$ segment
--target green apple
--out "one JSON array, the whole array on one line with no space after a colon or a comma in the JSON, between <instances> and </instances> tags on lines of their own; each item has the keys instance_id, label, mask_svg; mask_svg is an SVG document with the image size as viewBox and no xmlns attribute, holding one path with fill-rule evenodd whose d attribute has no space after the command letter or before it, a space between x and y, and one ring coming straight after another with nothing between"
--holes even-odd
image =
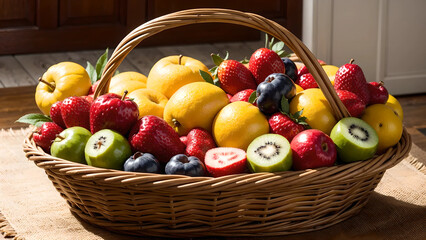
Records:
<instances>
[{"instance_id":1,"label":"green apple","mask_svg":"<svg viewBox=\"0 0 426 240\"><path fill-rule=\"evenodd\" d=\"M51 146L51 155L60 158L79 163L86 163L85 158L85 153L84 151L86 143L91 136L91 132L84 128L77 126L66 129L59 134L53 142Z\"/></svg>"},{"instance_id":2,"label":"green apple","mask_svg":"<svg viewBox=\"0 0 426 240\"><path fill-rule=\"evenodd\" d=\"M103 129L93 134L87 142L85 149L85 157L87 164L92 166L113 169L122 170L124 163L132 153L130 146L126 138L117 132L109 129Z\"/></svg>"}]
</instances>

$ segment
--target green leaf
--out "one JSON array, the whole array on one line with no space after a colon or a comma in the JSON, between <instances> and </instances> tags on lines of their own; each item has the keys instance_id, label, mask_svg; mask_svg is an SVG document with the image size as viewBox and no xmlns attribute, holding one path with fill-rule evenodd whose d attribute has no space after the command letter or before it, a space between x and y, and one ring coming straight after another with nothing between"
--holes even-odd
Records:
<instances>
[{"instance_id":1,"label":"green leaf","mask_svg":"<svg viewBox=\"0 0 426 240\"><path fill-rule=\"evenodd\" d=\"M199 72L201 76L205 81L209 83L214 84L213 78L212 78L210 74L200 69Z\"/></svg>"},{"instance_id":2,"label":"green leaf","mask_svg":"<svg viewBox=\"0 0 426 240\"><path fill-rule=\"evenodd\" d=\"M209 70L210 73L214 76L216 76L214 74L217 70L218 66L215 66L210 69Z\"/></svg>"},{"instance_id":3,"label":"green leaf","mask_svg":"<svg viewBox=\"0 0 426 240\"><path fill-rule=\"evenodd\" d=\"M90 78L92 84L93 84L98 80L97 77L96 69L94 67L91 63L87 61L87 65L86 70Z\"/></svg>"},{"instance_id":4,"label":"green leaf","mask_svg":"<svg viewBox=\"0 0 426 240\"><path fill-rule=\"evenodd\" d=\"M286 55L284 50L282 50L277 52L276 51L277 55L279 55L281 57L285 57L287 54Z\"/></svg>"},{"instance_id":5,"label":"green leaf","mask_svg":"<svg viewBox=\"0 0 426 240\"><path fill-rule=\"evenodd\" d=\"M269 43L269 44L268 48L272 50L273 42L276 40L274 39L276 38L272 37Z\"/></svg>"},{"instance_id":6,"label":"green leaf","mask_svg":"<svg viewBox=\"0 0 426 240\"><path fill-rule=\"evenodd\" d=\"M244 57L244 59L240 61L240 63L245 64L249 63L249 59L246 58L248 57Z\"/></svg>"},{"instance_id":7,"label":"green leaf","mask_svg":"<svg viewBox=\"0 0 426 240\"><path fill-rule=\"evenodd\" d=\"M120 73L119 70L116 70L113 76L115 76L119 74Z\"/></svg>"},{"instance_id":8,"label":"green leaf","mask_svg":"<svg viewBox=\"0 0 426 240\"><path fill-rule=\"evenodd\" d=\"M288 100L284 95L281 100L281 111L284 113L289 113L290 111L289 102Z\"/></svg>"},{"instance_id":9,"label":"green leaf","mask_svg":"<svg viewBox=\"0 0 426 240\"><path fill-rule=\"evenodd\" d=\"M218 66L225 60L223 59L217 54L218 55L214 54L211 54L212 59L216 66Z\"/></svg>"},{"instance_id":10,"label":"green leaf","mask_svg":"<svg viewBox=\"0 0 426 240\"><path fill-rule=\"evenodd\" d=\"M269 43L268 38L269 37L268 34L265 33L265 46L263 47L268 48L269 47Z\"/></svg>"},{"instance_id":11,"label":"green leaf","mask_svg":"<svg viewBox=\"0 0 426 240\"><path fill-rule=\"evenodd\" d=\"M107 48L104 54L100 56L98 60L97 61L96 65L97 79L101 79L100 78L105 67L108 60L108 48Z\"/></svg>"},{"instance_id":12,"label":"green leaf","mask_svg":"<svg viewBox=\"0 0 426 240\"><path fill-rule=\"evenodd\" d=\"M44 122L52 122L51 118L48 116L42 114L38 114L32 113L31 114L27 114L18 119L16 122L24 123L36 126L36 127L40 127Z\"/></svg>"},{"instance_id":13,"label":"green leaf","mask_svg":"<svg viewBox=\"0 0 426 240\"><path fill-rule=\"evenodd\" d=\"M217 79L217 78L213 80L213 84L218 87L221 87L219 79Z\"/></svg>"},{"instance_id":14,"label":"green leaf","mask_svg":"<svg viewBox=\"0 0 426 240\"><path fill-rule=\"evenodd\" d=\"M222 59L224 60L228 60L229 56L229 52L227 51L226 50L226 54L224 58Z\"/></svg>"},{"instance_id":15,"label":"green leaf","mask_svg":"<svg viewBox=\"0 0 426 240\"><path fill-rule=\"evenodd\" d=\"M303 109L293 114L294 118L299 119L303 112Z\"/></svg>"},{"instance_id":16,"label":"green leaf","mask_svg":"<svg viewBox=\"0 0 426 240\"><path fill-rule=\"evenodd\" d=\"M284 47L284 43L282 41L278 41L280 42L275 42L277 43L273 44L271 51L272 50L278 53L278 52L283 50Z\"/></svg>"},{"instance_id":17,"label":"green leaf","mask_svg":"<svg viewBox=\"0 0 426 240\"><path fill-rule=\"evenodd\" d=\"M250 103L254 104L257 98L257 92L255 91L253 91L249 98L248 102L249 100L249 104Z\"/></svg>"}]
</instances>

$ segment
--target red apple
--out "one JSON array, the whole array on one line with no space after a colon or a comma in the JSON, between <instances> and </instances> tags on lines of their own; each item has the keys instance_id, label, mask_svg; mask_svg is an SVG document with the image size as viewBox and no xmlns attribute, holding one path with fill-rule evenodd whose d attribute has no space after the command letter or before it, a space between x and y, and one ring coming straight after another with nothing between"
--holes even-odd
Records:
<instances>
[{"instance_id":1,"label":"red apple","mask_svg":"<svg viewBox=\"0 0 426 240\"><path fill-rule=\"evenodd\" d=\"M378 104L384 104L387 102L389 95L388 91L387 90L384 86L384 84L381 80L380 82L369 82L367 86L368 86L368 89L370 97L369 105Z\"/></svg>"},{"instance_id":2,"label":"red apple","mask_svg":"<svg viewBox=\"0 0 426 240\"><path fill-rule=\"evenodd\" d=\"M293 168L296 170L300 170L317 168L322 167L331 166L335 163L337 156L337 151L334 143L328 135L319 130L313 129L302 131L302 132L295 136L291 142L290 146L292 150L293 156Z\"/></svg>"},{"instance_id":3,"label":"red apple","mask_svg":"<svg viewBox=\"0 0 426 240\"><path fill-rule=\"evenodd\" d=\"M57 134L60 134L63 130L64 129L55 123L51 122L46 122L41 125L41 127L37 129L37 131L33 133L33 139L35 143L39 146L43 148L44 151L49 152L50 150L51 145Z\"/></svg>"}]
</instances>

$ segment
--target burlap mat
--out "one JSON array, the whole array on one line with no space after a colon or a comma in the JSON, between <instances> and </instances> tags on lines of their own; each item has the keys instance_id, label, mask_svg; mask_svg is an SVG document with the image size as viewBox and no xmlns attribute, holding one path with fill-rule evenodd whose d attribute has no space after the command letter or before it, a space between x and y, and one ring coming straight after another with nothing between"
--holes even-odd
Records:
<instances>
[{"instance_id":1,"label":"burlap mat","mask_svg":"<svg viewBox=\"0 0 426 240\"><path fill-rule=\"evenodd\" d=\"M38 240L59 239L142 239L128 236L121 236L93 226L81 221L70 212L65 201L54 188L44 171L26 159L22 150L22 144L26 130L0 130L0 211L5 217L0 216L0 230L4 235L13 236L17 239L34 239ZM426 158L426 153L414 145L409 157L393 168L388 170L367 204L359 214L341 223L326 229L309 233L279 237L263 238L251 238L254 239L395 239L426 239L425 221L426 217L426 180L424 162Z\"/></svg>"}]
</instances>

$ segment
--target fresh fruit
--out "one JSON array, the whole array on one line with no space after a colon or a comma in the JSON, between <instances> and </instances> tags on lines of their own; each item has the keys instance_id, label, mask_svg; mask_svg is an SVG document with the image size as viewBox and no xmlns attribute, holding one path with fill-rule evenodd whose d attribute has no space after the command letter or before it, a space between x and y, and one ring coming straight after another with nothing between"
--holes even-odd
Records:
<instances>
[{"instance_id":1,"label":"fresh fruit","mask_svg":"<svg viewBox=\"0 0 426 240\"><path fill-rule=\"evenodd\" d=\"M249 68L255 79L257 84L259 84L264 81L265 81L266 77L273 73L285 73L285 66L279 55L273 51L269 49L265 48L260 48L253 53L249 61Z\"/></svg>"},{"instance_id":2,"label":"fresh fruit","mask_svg":"<svg viewBox=\"0 0 426 240\"><path fill-rule=\"evenodd\" d=\"M298 70L298 77L300 78L302 75L310 73L309 72L309 71L307 67L303 64Z\"/></svg>"},{"instance_id":3,"label":"fresh fruit","mask_svg":"<svg viewBox=\"0 0 426 240\"><path fill-rule=\"evenodd\" d=\"M273 172L286 171L291 169L292 163L292 152L290 148L290 144L287 139L280 135L276 134L265 134L258 137L252 141L248 147L247 152L247 158L250 168L252 172Z\"/></svg>"},{"instance_id":4,"label":"fresh fruit","mask_svg":"<svg viewBox=\"0 0 426 240\"><path fill-rule=\"evenodd\" d=\"M278 134L284 137L290 142L291 142L294 137L299 133L305 130L305 129L304 125L297 123L290 118L289 116L284 114L280 112L277 112L272 115L268 120L270 128L270 132L273 133Z\"/></svg>"},{"instance_id":5,"label":"fresh fruit","mask_svg":"<svg viewBox=\"0 0 426 240\"><path fill-rule=\"evenodd\" d=\"M90 111L91 103L85 99L81 97L73 96L74 97L69 97L63 100L61 106L61 114L64 122L67 128L76 126L80 126L85 128L89 130L90 128Z\"/></svg>"},{"instance_id":6,"label":"fresh fruit","mask_svg":"<svg viewBox=\"0 0 426 240\"><path fill-rule=\"evenodd\" d=\"M337 151L335 146L331 138L323 132L316 129L310 129L302 132L295 136L291 142L290 146L292 150L293 164L293 168L296 170L301 170L332 166L335 162L337 157Z\"/></svg>"},{"instance_id":7,"label":"fresh fruit","mask_svg":"<svg viewBox=\"0 0 426 240\"><path fill-rule=\"evenodd\" d=\"M311 88L303 91L299 93L291 100L290 105L290 113L293 114L302 110L303 110L302 117L306 117L306 121L309 125L312 128L320 130L327 134L331 133L331 130L336 123L337 122L335 118L332 113L332 110L321 90L317 88Z\"/></svg>"},{"instance_id":8,"label":"fresh fruit","mask_svg":"<svg viewBox=\"0 0 426 240\"><path fill-rule=\"evenodd\" d=\"M235 60L225 60L220 63L218 70L218 78L220 82L221 87L225 92L233 95L240 91L247 89L256 89L256 82L251 72L241 63Z\"/></svg>"},{"instance_id":9,"label":"fresh fruit","mask_svg":"<svg viewBox=\"0 0 426 240\"><path fill-rule=\"evenodd\" d=\"M366 107L364 103L359 96L349 91L345 90L336 90L336 92L338 96L349 112L351 116L356 117L360 117L364 111L365 107Z\"/></svg>"},{"instance_id":10,"label":"fresh fruit","mask_svg":"<svg viewBox=\"0 0 426 240\"><path fill-rule=\"evenodd\" d=\"M51 147L52 142L55 140L57 134L61 133L64 129L55 123L51 122L46 122L41 125L41 127L37 129L37 131L33 133L33 137L32 135L34 141L38 146L42 147L45 152L49 152Z\"/></svg>"},{"instance_id":11,"label":"fresh fruit","mask_svg":"<svg viewBox=\"0 0 426 240\"><path fill-rule=\"evenodd\" d=\"M57 101L61 101L68 97L75 96L82 96L87 94L91 86L90 78L85 69L81 65L71 62L62 62L50 67L43 75L40 79L36 89L35 98L36 103L39 108L45 115L49 114L51 105Z\"/></svg>"},{"instance_id":12,"label":"fresh fruit","mask_svg":"<svg viewBox=\"0 0 426 240\"><path fill-rule=\"evenodd\" d=\"M142 89L146 88L147 77L144 75L140 73L132 71L127 71L129 72L122 72L112 77L110 83L108 92L110 93L114 93L121 96L127 90L128 93L132 93L134 91L138 89Z\"/></svg>"},{"instance_id":13,"label":"fresh fruit","mask_svg":"<svg viewBox=\"0 0 426 240\"><path fill-rule=\"evenodd\" d=\"M126 136L132 126L134 125L138 118L139 112L138 107L136 103L126 97L127 92L122 96L112 93L108 93L101 96L96 99L93 103L90 109L90 129L93 134L100 130L105 129L109 129L114 130L120 133L121 135Z\"/></svg>"},{"instance_id":14,"label":"fresh fruit","mask_svg":"<svg viewBox=\"0 0 426 240\"><path fill-rule=\"evenodd\" d=\"M208 72L208 68L201 62L195 59L188 57L179 55L181 56L171 56L160 59L152 68L148 76L147 83L147 88L153 89L161 93L170 99L171 97L178 89L187 84L195 82L205 82L199 73L199 69L203 71Z\"/></svg>"},{"instance_id":15,"label":"fresh fruit","mask_svg":"<svg viewBox=\"0 0 426 240\"><path fill-rule=\"evenodd\" d=\"M322 67L324 70L328 77L335 76L339 68L339 67L332 65L322 65Z\"/></svg>"},{"instance_id":16,"label":"fresh fruit","mask_svg":"<svg viewBox=\"0 0 426 240\"><path fill-rule=\"evenodd\" d=\"M243 173L247 171L247 162L246 153L244 150L236 148L219 147L208 150L205 156L205 164L207 171L211 176L215 177L219 177L227 175Z\"/></svg>"},{"instance_id":17,"label":"fresh fruit","mask_svg":"<svg viewBox=\"0 0 426 240\"><path fill-rule=\"evenodd\" d=\"M265 81L259 84L256 91L257 100L256 103L262 113L268 114L272 114L278 111L283 97L289 99L293 97L296 93L296 89L294 84L292 80L286 75L281 73L274 73L266 77Z\"/></svg>"},{"instance_id":18,"label":"fresh fruit","mask_svg":"<svg viewBox=\"0 0 426 240\"><path fill-rule=\"evenodd\" d=\"M298 94L300 92L304 90L304 89L297 84L295 84L296 90L296 94Z\"/></svg>"},{"instance_id":19,"label":"fresh fruit","mask_svg":"<svg viewBox=\"0 0 426 240\"><path fill-rule=\"evenodd\" d=\"M186 150L185 153L188 156L194 156L196 157L203 162L204 162L204 158L206 153L208 150L216 147L216 145L212 136L209 132L203 129L199 128L195 128L190 131L187 136Z\"/></svg>"},{"instance_id":20,"label":"fresh fruit","mask_svg":"<svg viewBox=\"0 0 426 240\"><path fill-rule=\"evenodd\" d=\"M125 161L124 166L124 171L134 172L153 173L160 173L160 168L161 168L160 164L156 158L151 154L150 153L146 153L136 152L135 154L131 156Z\"/></svg>"},{"instance_id":21,"label":"fresh fruit","mask_svg":"<svg viewBox=\"0 0 426 240\"><path fill-rule=\"evenodd\" d=\"M340 160L344 162L349 162L360 161L368 159L375 155L379 140L375 130L368 124L364 121L358 118L349 117L342 119L334 126L330 136L336 146L338 154Z\"/></svg>"},{"instance_id":22,"label":"fresh fruit","mask_svg":"<svg viewBox=\"0 0 426 240\"><path fill-rule=\"evenodd\" d=\"M51 146L51 154L52 156L68 160L73 162L82 163L86 164L85 155L85 146L88 140L91 136L90 131L82 127L77 126L68 128L63 131L56 137Z\"/></svg>"},{"instance_id":23,"label":"fresh fruit","mask_svg":"<svg viewBox=\"0 0 426 240\"><path fill-rule=\"evenodd\" d=\"M293 81L294 82L296 81L298 77L297 74L297 68L295 63L287 57L280 58L283 62L285 66L285 74L290 77Z\"/></svg>"},{"instance_id":24,"label":"fresh fruit","mask_svg":"<svg viewBox=\"0 0 426 240\"><path fill-rule=\"evenodd\" d=\"M245 89L247 90L243 90L235 94L230 100L230 102L242 101L249 102L249 99L250 95L256 90L250 89Z\"/></svg>"},{"instance_id":25,"label":"fresh fruit","mask_svg":"<svg viewBox=\"0 0 426 240\"><path fill-rule=\"evenodd\" d=\"M186 85L179 89L169 100L164 109L164 120L180 135L186 135L192 129L199 127L211 132L212 123L215 116L223 107L229 103L229 100L224 91L220 88L212 84L205 82L194 82Z\"/></svg>"},{"instance_id":26,"label":"fresh fruit","mask_svg":"<svg viewBox=\"0 0 426 240\"><path fill-rule=\"evenodd\" d=\"M402 135L403 129L403 125L401 119L395 113L392 108L389 107L384 104L375 104L366 108L364 113L361 118L363 120L369 124L377 133L379 141L378 145L377 150L380 153L384 152L387 148L391 147L398 143Z\"/></svg>"},{"instance_id":27,"label":"fresh fruit","mask_svg":"<svg viewBox=\"0 0 426 240\"><path fill-rule=\"evenodd\" d=\"M165 173L168 174L174 174L192 176L192 177L203 176L205 175L205 168L202 162L197 158L193 156L189 157L183 154L179 154L172 157L165 167Z\"/></svg>"},{"instance_id":28,"label":"fresh fruit","mask_svg":"<svg viewBox=\"0 0 426 240\"><path fill-rule=\"evenodd\" d=\"M384 104L388 101L389 95L388 91L387 90L384 86L384 84L381 80L380 82L370 82L368 83L368 87L370 98L369 105L378 104Z\"/></svg>"},{"instance_id":29,"label":"fresh fruit","mask_svg":"<svg viewBox=\"0 0 426 240\"><path fill-rule=\"evenodd\" d=\"M403 111L401 106L398 100L393 96L389 94L389 97L386 103L386 106L388 106L392 108L393 110L398 116L401 120L402 122L403 118Z\"/></svg>"},{"instance_id":30,"label":"fresh fruit","mask_svg":"<svg viewBox=\"0 0 426 240\"><path fill-rule=\"evenodd\" d=\"M187 141L187 136L181 136L180 139L180 140L186 147Z\"/></svg>"},{"instance_id":31,"label":"fresh fruit","mask_svg":"<svg viewBox=\"0 0 426 240\"><path fill-rule=\"evenodd\" d=\"M357 65L353 63L353 59L351 59L350 63L344 65L340 67L335 76L334 85L335 90L346 90L354 93L359 96L364 103L368 105L370 97L367 83L363 72L361 68Z\"/></svg>"},{"instance_id":32,"label":"fresh fruit","mask_svg":"<svg viewBox=\"0 0 426 240\"><path fill-rule=\"evenodd\" d=\"M99 80L94 83L93 84L89 90L88 95L93 95L96 90L97 86L98 86L100 82Z\"/></svg>"},{"instance_id":33,"label":"fresh fruit","mask_svg":"<svg viewBox=\"0 0 426 240\"><path fill-rule=\"evenodd\" d=\"M159 116L157 117L163 118L163 114L165 105L167 104L168 100L164 95L159 92L152 89L138 89L127 95L129 99L133 99L133 101L137 104L139 112L139 118L142 118L143 116L150 115Z\"/></svg>"},{"instance_id":34,"label":"fresh fruit","mask_svg":"<svg viewBox=\"0 0 426 240\"><path fill-rule=\"evenodd\" d=\"M91 136L87 142L84 152L85 152L85 157L87 164L92 166L111 169L122 170L124 162L127 160L132 153L130 146L127 140L119 133L115 131L108 129L102 129Z\"/></svg>"},{"instance_id":35,"label":"fresh fruit","mask_svg":"<svg viewBox=\"0 0 426 240\"><path fill-rule=\"evenodd\" d=\"M61 127L62 128L66 128L65 124L63 120L61 111L62 101L59 101L53 104L52 105L50 109L50 117L54 123L55 123Z\"/></svg>"},{"instance_id":36,"label":"fresh fruit","mask_svg":"<svg viewBox=\"0 0 426 240\"><path fill-rule=\"evenodd\" d=\"M214 119L212 128L215 141L219 147L232 147L246 150L249 144L257 137L269 132L269 126L266 118L257 107L247 102L237 101L227 105L219 111Z\"/></svg>"},{"instance_id":37,"label":"fresh fruit","mask_svg":"<svg viewBox=\"0 0 426 240\"><path fill-rule=\"evenodd\" d=\"M229 100L231 100L232 96L233 95L227 94L226 94Z\"/></svg>"},{"instance_id":38,"label":"fresh fruit","mask_svg":"<svg viewBox=\"0 0 426 240\"><path fill-rule=\"evenodd\" d=\"M314 88L318 88L318 85L315 80L312 74L308 73L307 74L303 74L296 83L301 87L304 89Z\"/></svg>"},{"instance_id":39,"label":"fresh fruit","mask_svg":"<svg viewBox=\"0 0 426 240\"><path fill-rule=\"evenodd\" d=\"M129 141L131 146L134 151L138 151L146 153L150 153L154 155L160 162L165 163L169 161L172 156L185 152L185 145L181 141L178 134L162 119L155 116L149 115L141 118L137 122L133 127L129 134Z\"/></svg>"}]
</instances>

